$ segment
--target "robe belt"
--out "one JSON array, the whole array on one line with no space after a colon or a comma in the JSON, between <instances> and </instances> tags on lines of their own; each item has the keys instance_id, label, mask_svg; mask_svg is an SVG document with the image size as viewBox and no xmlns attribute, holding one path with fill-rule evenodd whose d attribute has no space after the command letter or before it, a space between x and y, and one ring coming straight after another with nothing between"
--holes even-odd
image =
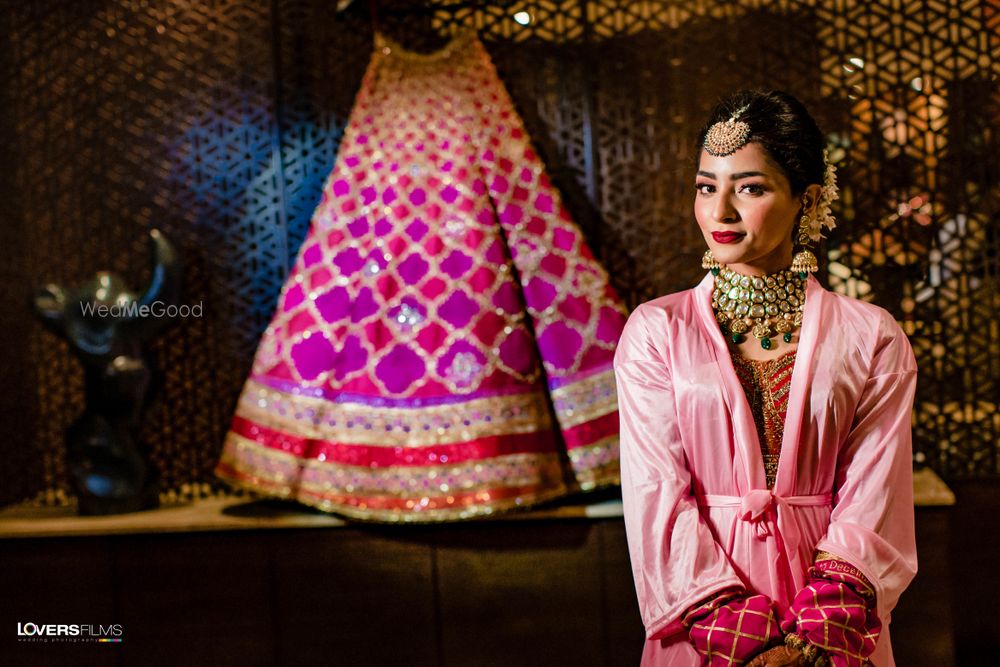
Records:
<instances>
[{"instance_id":1,"label":"robe belt","mask_svg":"<svg viewBox=\"0 0 1000 667\"><path fill-rule=\"evenodd\" d=\"M791 507L828 507L832 505L832 494L788 496L780 496L767 489L753 489L741 497L709 494L697 496L698 504L705 507L739 507L737 518L753 525L754 533L758 539L764 539L771 534L767 521L763 520L768 517L768 510L773 507L775 516L773 533L777 543L778 561L783 553L787 557L792 580L790 589L793 594L804 586L805 582L806 565L801 562L799 551L801 536L797 519L787 516ZM728 554L733 551L737 521L733 519L728 540ZM775 567L780 572L779 562L774 562Z\"/></svg>"}]
</instances>

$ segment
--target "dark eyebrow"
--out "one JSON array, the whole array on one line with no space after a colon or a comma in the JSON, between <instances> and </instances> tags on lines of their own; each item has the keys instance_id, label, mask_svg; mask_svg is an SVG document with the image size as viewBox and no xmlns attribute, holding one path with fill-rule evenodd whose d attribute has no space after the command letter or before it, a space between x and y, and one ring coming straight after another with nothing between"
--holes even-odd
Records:
<instances>
[{"instance_id":1,"label":"dark eyebrow","mask_svg":"<svg viewBox=\"0 0 1000 667\"><path fill-rule=\"evenodd\" d=\"M731 175L731 180L740 180L746 178L758 176L768 177L766 173L757 171L749 171L745 172L739 172ZM699 170L696 175L712 179L716 179L715 173Z\"/></svg>"}]
</instances>

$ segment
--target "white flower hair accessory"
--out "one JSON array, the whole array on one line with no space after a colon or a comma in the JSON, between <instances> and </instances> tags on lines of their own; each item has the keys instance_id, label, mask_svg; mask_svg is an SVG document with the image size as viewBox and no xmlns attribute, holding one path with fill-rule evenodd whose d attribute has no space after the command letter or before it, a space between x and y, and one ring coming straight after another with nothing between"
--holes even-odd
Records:
<instances>
[{"instance_id":1,"label":"white flower hair accessory","mask_svg":"<svg viewBox=\"0 0 1000 667\"><path fill-rule=\"evenodd\" d=\"M832 203L839 198L839 190L837 186L836 167L829 159L828 151L824 150L824 160L825 168L824 179L814 215L810 217L804 215L800 221L799 236L799 243L806 246L811 242L817 242L824 236L824 230L833 230L836 226L836 221L831 208Z\"/></svg>"},{"instance_id":2,"label":"white flower hair accessory","mask_svg":"<svg viewBox=\"0 0 1000 667\"><path fill-rule=\"evenodd\" d=\"M802 248L793 258L791 269L803 277L818 270L818 262L816 257L808 248L812 242L818 242L822 237L825 230L831 230L835 228L836 222L831 209L832 202L839 198L839 193L836 182L836 168L829 159L828 153L825 149L823 154L825 167L824 180L816 206L815 214L811 216L804 214L800 218L798 230L798 243Z\"/></svg>"}]
</instances>

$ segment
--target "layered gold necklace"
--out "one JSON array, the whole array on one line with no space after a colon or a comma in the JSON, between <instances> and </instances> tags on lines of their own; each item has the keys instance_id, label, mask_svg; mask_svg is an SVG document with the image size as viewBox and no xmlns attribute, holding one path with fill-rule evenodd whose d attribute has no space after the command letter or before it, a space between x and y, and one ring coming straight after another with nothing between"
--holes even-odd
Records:
<instances>
[{"instance_id":1,"label":"layered gold necklace","mask_svg":"<svg viewBox=\"0 0 1000 667\"><path fill-rule=\"evenodd\" d=\"M736 344L743 343L748 332L759 340L763 349L770 350L773 346L772 336L777 333L789 344L792 340L792 333L802 324L806 280L804 274L788 269L762 277L742 275L722 266L715 274L715 286L712 303L716 318L726 335Z\"/></svg>"}]
</instances>

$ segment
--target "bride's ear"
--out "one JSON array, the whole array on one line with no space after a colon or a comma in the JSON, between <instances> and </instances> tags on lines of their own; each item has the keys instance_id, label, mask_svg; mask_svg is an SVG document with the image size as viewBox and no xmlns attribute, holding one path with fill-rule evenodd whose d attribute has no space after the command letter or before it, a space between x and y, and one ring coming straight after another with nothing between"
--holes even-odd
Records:
<instances>
[{"instance_id":1,"label":"bride's ear","mask_svg":"<svg viewBox=\"0 0 1000 667\"><path fill-rule=\"evenodd\" d=\"M805 188L800 199L802 209L800 215L806 215L810 216L815 215L822 188L819 184L811 184Z\"/></svg>"}]
</instances>

